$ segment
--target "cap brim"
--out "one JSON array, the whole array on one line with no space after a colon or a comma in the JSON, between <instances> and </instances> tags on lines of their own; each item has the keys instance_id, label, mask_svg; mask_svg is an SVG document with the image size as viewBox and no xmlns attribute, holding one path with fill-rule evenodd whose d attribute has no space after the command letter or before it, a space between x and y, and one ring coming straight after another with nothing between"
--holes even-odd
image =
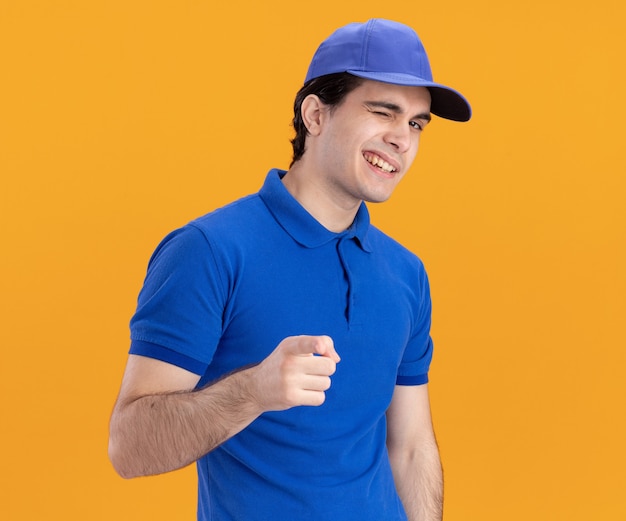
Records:
<instances>
[{"instance_id":1,"label":"cap brim","mask_svg":"<svg viewBox=\"0 0 626 521\"><path fill-rule=\"evenodd\" d=\"M348 69L348 73L358 77L398 85L424 87L428 88L431 94L431 112L436 115L445 119L462 122L468 121L471 117L472 112L469 102L457 91L449 87L413 76L405 74L358 71Z\"/></svg>"}]
</instances>

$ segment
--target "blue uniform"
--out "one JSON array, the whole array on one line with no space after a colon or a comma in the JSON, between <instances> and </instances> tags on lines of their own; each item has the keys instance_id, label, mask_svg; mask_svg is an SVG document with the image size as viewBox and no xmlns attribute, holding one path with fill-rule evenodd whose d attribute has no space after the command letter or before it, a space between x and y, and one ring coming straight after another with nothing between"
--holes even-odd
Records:
<instances>
[{"instance_id":1,"label":"blue uniform","mask_svg":"<svg viewBox=\"0 0 626 521\"><path fill-rule=\"evenodd\" d=\"M367 208L362 204L351 227L341 234L328 231L292 197L281 182L283 171L271 170L258 194L251 195L198 219L167 236L153 254L131 326L131 353L161 359L201 375L200 387L233 370L265 359L286 336L303 335L330 335L341 358L322 407L300 407L263 414L248 427L199 460L199 520L269 520L398 521L407 519L395 488L386 450L386 412L396 385L418 385L426 383L433 348L430 336L431 305L427 277L420 259L370 224Z\"/></svg>"}]
</instances>

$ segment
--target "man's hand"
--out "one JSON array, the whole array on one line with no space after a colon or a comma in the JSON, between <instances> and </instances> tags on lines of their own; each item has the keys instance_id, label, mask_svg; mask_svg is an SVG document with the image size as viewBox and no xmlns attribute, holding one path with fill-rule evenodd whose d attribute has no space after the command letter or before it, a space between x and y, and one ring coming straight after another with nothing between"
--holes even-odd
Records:
<instances>
[{"instance_id":1,"label":"man's hand","mask_svg":"<svg viewBox=\"0 0 626 521\"><path fill-rule=\"evenodd\" d=\"M119 397L111 417L109 455L116 469L124 478L160 473L182 467L196 460L242 430L265 411L282 410L301 405L317 406L323 403L339 358L329 336L301 336L285 338L267 358L257 365L234 373L200 390L193 390L200 377L171 364L135 355L130 355Z\"/></svg>"},{"instance_id":2,"label":"man's hand","mask_svg":"<svg viewBox=\"0 0 626 521\"><path fill-rule=\"evenodd\" d=\"M319 406L325 402L325 393L331 386L330 376L334 374L340 358L335 349L332 339L327 336L297 336L284 339L268 357L257 366L249 371L254 379L254 396L262 410L283 410L300 405Z\"/></svg>"}]
</instances>

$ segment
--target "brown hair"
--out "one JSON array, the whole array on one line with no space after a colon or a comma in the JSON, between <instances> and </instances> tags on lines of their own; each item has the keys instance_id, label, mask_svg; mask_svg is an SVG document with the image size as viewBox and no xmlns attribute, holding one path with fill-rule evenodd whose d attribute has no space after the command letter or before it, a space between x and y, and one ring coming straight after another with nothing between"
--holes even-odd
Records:
<instances>
[{"instance_id":1,"label":"brown hair","mask_svg":"<svg viewBox=\"0 0 626 521\"><path fill-rule=\"evenodd\" d=\"M295 137L291 141L293 149L293 157L290 167L302 157L305 151L305 142L308 131L303 121L301 113L301 107L304 100L308 95L312 94L317 95L324 104L330 107L331 111L342 102L347 94L362 84L363 79L348 73L342 72L322 76L311 80L304 85L297 93L294 103L294 116L292 124L296 133Z\"/></svg>"}]
</instances>

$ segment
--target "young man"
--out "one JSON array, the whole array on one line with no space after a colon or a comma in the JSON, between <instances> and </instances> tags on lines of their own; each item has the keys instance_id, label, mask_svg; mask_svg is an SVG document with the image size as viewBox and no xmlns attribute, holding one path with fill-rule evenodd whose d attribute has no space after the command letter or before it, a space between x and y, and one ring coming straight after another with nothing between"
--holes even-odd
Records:
<instances>
[{"instance_id":1,"label":"young man","mask_svg":"<svg viewBox=\"0 0 626 521\"><path fill-rule=\"evenodd\" d=\"M426 54L414 30L395 22L376 19L363 24L351 24L336 31L318 48L295 104L294 160L288 172L272 169L260 191L200 218L167 236L153 255L131 326L131 350L119 397L111 419L110 457L119 474L129 477L167 472L197 461L199 477L198 519L205 520L441 520L443 476L431 421L427 385L432 346L429 332L431 308L427 277L419 259L371 225L364 201L386 201L409 168L417 152L420 135L433 114L463 122L470 118L470 106L458 92L433 82Z\"/></svg>"}]
</instances>

